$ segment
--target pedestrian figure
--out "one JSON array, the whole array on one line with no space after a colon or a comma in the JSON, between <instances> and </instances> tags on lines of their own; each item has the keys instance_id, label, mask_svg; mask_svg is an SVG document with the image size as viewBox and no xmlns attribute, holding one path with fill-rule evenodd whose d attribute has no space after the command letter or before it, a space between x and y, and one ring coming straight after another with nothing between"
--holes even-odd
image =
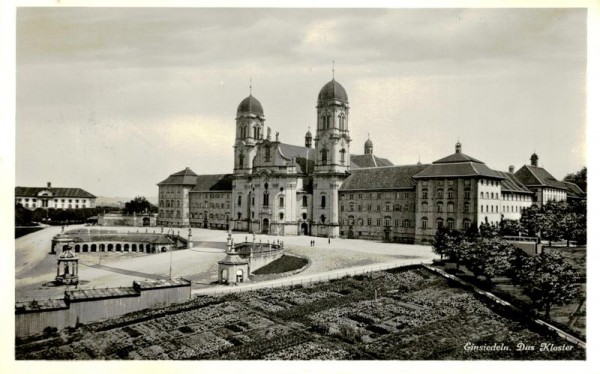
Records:
<instances>
[{"instance_id":1,"label":"pedestrian figure","mask_svg":"<svg viewBox=\"0 0 600 374\"><path fill-rule=\"evenodd\" d=\"M328 238L328 244L330 244L331 240L330 242L330 238Z\"/></svg>"}]
</instances>

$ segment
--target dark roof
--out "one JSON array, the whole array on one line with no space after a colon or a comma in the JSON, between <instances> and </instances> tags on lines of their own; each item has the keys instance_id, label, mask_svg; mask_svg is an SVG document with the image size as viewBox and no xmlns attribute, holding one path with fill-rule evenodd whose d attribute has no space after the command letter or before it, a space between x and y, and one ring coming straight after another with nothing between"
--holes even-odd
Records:
<instances>
[{"instance_id":1,"label":"dark roof","mask_svg":"<svg viewBox=\"0 0 600 374\"><path fill-rule=\"evenodd\" d=\"M351 169L360 168L377 167L386 166L393 166L393 163L387 159L378 157L373 154L365 154L361 155L350 155L350 159L351 163L350 167Z\"/></svg>"},{"instance_id":2,"label":"dark roof","mask_svg":"<svg viewBox=\"0 0 600 374\"><path fill-rule=\"evenodd\" d=\"M217 174L215 175L198 175L196 181L196 185L192 188L190 192L209 191L232 191L232 186L233 174Z\"/></svg>"},{"instance_id":3,"label":"dark roof","mask_svg":"<svg viewBox=\"0 0 600 374\"><path fill-rule=\"evenodd\" d=\"M52 187L51 188L45 187L21 187L17 186L15 189L15 196L18 197L22 196L29 197L37 197L38 193L42 191L49 191L53 194L52 197L64 197L87 198L96 198L96 196L80 188L74 188Z\"/></svg>"},{"instance_id":4,"label":"dark roof","mask_svg":"<svg viewBox=\"0 0 600 374\"><path fill-rule=\"evenodd\" d=\"M346 92L342 85L333 79L324 85L320 91L318 97L319 102L331 100L335 99L346 103L348 102L348 97Z\"/></svg>"},{"instance_id":5,"label":"dark roof","mask_svg":"<svg viewBox=\"0 0 600 374\"><path fill-rule=\"evenodd\" d=\"M532 192L522 183L516 178L514 174L508 172L496 171L498 173L502 175L505 179L501 181L501 187L502 191L508 191L513 192L526 193L531 194Z\"/></svg>"},{"instance_id":6,"label":"dark roof","mask_svg":"<svg viewBox=\"0 0 600 374\"><path fill-rule=\"evenodd\" d=\"M243 114L252 114L260 116L264 116L263 108L260 102L254 97L251 95L242 100L237 109L237 115L238 117Z\"/></svg>"},{"instance_id":7,"label":"dark roof","mask_svg":"<svg viewBox=\"0 0 600 374\"><path fill-rule=\"evenodd\" d=\"M228 253L224 259L220 261L217 262L220 264L224 264L239 265L248 264L248 260L247 259L243 259L239 254L235 253Z\"/></svg>"},{"instance_id":8,"label":"dark roof","mask_svg":"<svg viewBox=\"0 0 600 374\"><path fill-rule=\"evenodd\" d=\"M43 311L57 310L64 309L69 309L64 299L50 299L48 300L36 300L21 302L16 302L15 304L16 314Z\"/></svg>"},{"instance_id":9,"label":"dark roof","mask_svg":"<svg viewBox=\"0 0 600 374\"><path fill-rule=\"evenodd\" d=\"M501 179L505 178L501 174L491 169L482 163L476 163L471 161L469 162L447 163L441 163L429 165L426 169L414 176L414 178L426 178L449 177L484 177Z\"/></svg>"},{"instance_id":10,"label":"dark roof","mask_svg":"<svg viewBox=\"0 0 600 374\"><path fill-rule=\"evenodd\" d=\"M165 288L182 287L191 285L190 281L183 279L161 279L157 280L134 281L133 285L136 290L143 290Z\"/></svg>"},{"instance_id":11,"label":"dark roof","mask_svg":"<svg viewBox=\"0 0 600 374\"><path fill-rule=\"evenodd\" d=\"M466 162L472 162L481 164L485 164L483 162L478 160L463 153L457 152L438 160L433 162L433 164L453 163Z\"/></svg>"},{"instance_id":12,"label":"dark roof","mask_svg":"<svg viewBox=\"0 0 600 374\"><path fill-rule=\"evenodd\" d=\"M568 189L567 194L568 197L573 198L585 198L585 193L579 186L574 183L563 181L560 182Z\"/></svg>"},{"instance_id":13,"label":"dark roof","mask_svg":"<svg viewBox=\"0 0 600 374\"><path fill-rule=\"evenodd\" d=\"M157 185L196 185L196 179L197 175L187 166L185 169L179 172L172 174L166 179Z\"/></svg>"},{"instance_id":14,"label":"dark roof","mask_svg":"<svg viewBox=\"0 0 600 374\"><path fill-rule=\"evenodd\" d=\"M109 242L117 241L124 242L137 242L159 244L173 244L173 242L166 234L152 233L99 233L91 232L89 233L80 232L76 233L68 233L76 243L95 242L100 242L104 241Z\"/></svg>"},{"instance_id":15,"label":"dark roof","mask_svg":"<svg viewBox=\"0 0 600 374\"><path fill-rule=\"evenodd\" d=\"M351 170L351 175L345 180L339 191L362 190L404 189L414 188L416 183L412 176L422 171L430 165L404 165L402 166L393 166L355 169Z\"/></svg>"},{"instance_id":16,"label":"dark roof","mask_svg":"<svg viewBox=\"0 0 600 374\"><path fill-rule=\"evenodd\" d=\"M285 158L289 159L296 158L298 172L305 173L312 173L314 170L314 162L316 151L314 148L308 148L304 146L299 146L283 143L279 143L278 147L281 153Z\"/></svg>"},{"instance_id":17,"label":"dark roof","mask_svg":"<svg viewBox=\"0 0 600 374\"><path fill-rule=\"evenodd\" d=\"M530 165L525 165L517 171L515 175L522 183L528 187L540 186L545 187L549 187L566 190L570 189L561 181L556 180L553 176L542 167L538 167Z\"/></svg>"},{"instance_id":18,"label":"dark roof","mask_svg":"<svg viewBox=\"0 0 600 374\"><path fill-rule=\"evenodd\" d=\"M131 287L121 287L117 288L93 289L82 289L65 291L65 298L70 302L114 298L139 296L139 292Z\"/></svg>"}]
</instances>

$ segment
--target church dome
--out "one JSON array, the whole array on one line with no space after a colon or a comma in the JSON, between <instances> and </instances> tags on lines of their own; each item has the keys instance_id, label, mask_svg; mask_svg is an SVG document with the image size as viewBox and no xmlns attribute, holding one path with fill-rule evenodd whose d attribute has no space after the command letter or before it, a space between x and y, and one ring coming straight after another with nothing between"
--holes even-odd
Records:
<instances>
[{"instance_id":1,"label":"church dome","mask_svg":"<svg viewBox=\"0 0 600 374\"><path fill-rule=\"evenodd\" d=\"M333 79L330 82L326 83L320 91L318 97L319 102L323 101L336 100L341 101L347 103L348 101L348 97L346 92L342 85Z\"/></svg>"},{"instance_id":2,"label":"church dome","mask_svg":"<svg viewBox=\"0 0 600 374\"><path fill-rule=\"evenodd\" d=\"M251 95L242 100L237 109L237 116L244 114L252 114L260 116L264 116L263 108L260 102L254 97Z\"/></svg>"},{"instance_id":3,"label":"church dome","mask_svg":"<svg viewBox=\"0 0 600 374\"><path fill-rule=\"evenodd\" d=\"M312 134L309 129L305 135L305 138L312 138Z\"/></svg>"},{"instance_id":4,"label":"church dome","mask_svg":"<svg viewBox=\"0 0 600 374\"><path fill-rule=\"evenodd\" d=\"M373 144L371 140L370 139L366 139L368 140L366 141L364 146L366 147L373 148Z\"/></svg>"}]
</instances>

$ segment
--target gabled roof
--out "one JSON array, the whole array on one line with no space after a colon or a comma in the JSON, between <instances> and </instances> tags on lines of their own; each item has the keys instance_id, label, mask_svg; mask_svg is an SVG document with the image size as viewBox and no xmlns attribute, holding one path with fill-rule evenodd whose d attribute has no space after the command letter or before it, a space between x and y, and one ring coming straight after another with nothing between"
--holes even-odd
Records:
<instances>
[{"instance_id":1,"label":"gabled roof","mask_svg":"<svg viewBox=\"0 0 600 374\"><path fill-rule=\"evenodd\" d=\"M558 188L556 189L570 190L564 183L566 182L559 181L555 178L548 172L544 168L530 165L525 165L517 171L515 175L521 182L529 188L536 186Z\"/></svg>"},{"instance_id":2,"label":"gabled roof","mask_svg":"<svg viewBox=\"0 0 600 374\"><path fill-rule=\"evenodd\" d=\"M387 159L378 157L373 154L364 154L360 155L350 155L350 159L351 163L350 167L351 169L362 168L376 167L387 166L393 166L393 163Z\"/></svg>"},{"instance_id":3,"label":"gabled roof","mask_svg":"<svg viewBox=\"0 0 600 374\"><path fill-rule=\"evenodd\" d=\"M424 170L413 177L416 178L427 178L450 177L483 177L501 179L505 178L501 174L491 169L482 163L476 163L472 161L467 162L431 164Z\"/></svg>"},{"instance_id":4,"label":"gabled roof","mask_svg":"<svg viewBox=\"0 0 600 374\"><path fill-rule=\"evenodd\" d=\"M166 179L157 185L196 185L196 179L197 175L187 166L185 169L179 172L172 174Z\"/></svg>"},{"instance_id":5,"label":"gabled roof","mask_svg":"<svg viewBox=\"0 0 600 374\"><path fill-rule=\"evenodd\" d=\"M51 192L53 197L63 197L86 198L96 198L96 196L80 188L74 188L52 187L51 188L45 187L21 187L17 186L15 189L15 196L18 197L24 196L25 197L37 197L39 192L46 190Z\"/></svg>"},{"instance_id":6,"label":"gabled roof","mask_svg":"<svg viewBox=\"0 0 600 374\"><path fill-rule=\"evenodd\" d=\"M289 160L296 159L297 169L298 172L308 174L312 173L314 170L316 151L314 148L308 148L304 146L300 146L283 143L279 143L278 147L281 153L285 158Z\"/></svg>"},{"instance_id":7,"label":"gabled roof","mask_svg":"<svg viewBox=\"0 0 600 374\"><path fill-rule=\"evenodd\" d=\"M498 173L502 175L505 179L501 181L501 190L506 191L531 194L533 193L521 182L516 178L514 174L508 172L496 171Z\"/></svg>"},{"instance_id":8,"label":"gabled roof","mask_svg":"<svg viewBox=\"0 0 600 374\"><path fill-rule=\"evenodd\" d=\"M201 175L197 176L195 185L190 192L211 191L232 191L232 186L233 174L217 174L215 175Z\"/></svg>"},{"instance_id":9,"label":"gabled roof","mask_svg":"<svg viewBox=\"0 0 600 374\"><path fill-rule=\"evenodd\" d=\"M574 183L563 181L560 182L568 189L567 194L568 197L573 198L585 198L585 193L579 186Z\"/></svg>"},{"instance_id":10,"label":"gabled roof","mask_svg":"<svg viewBox=\"0 0 600 374\"><path fill-rule=\"evenodd\" d=\"M463 153L457 152L438 160L433 162L433 164L453 163L466 162L472 162L480 164L484 164L483 162L478 160Z\"/></svg>"},{"instance_id":11,"label":"gabled roof","mask_svg":"<svg viewBox=\"0 0 600 374\"><path fill-rule=\"evenodd\" d=\"M430 165L404 165L402 166L391 166L368 168L353 169L350 176L345 180L339 191L362 190L404 189L410 189L415 187L416 183L412 176L420 172Z\"/></svg>"}]
</instances>

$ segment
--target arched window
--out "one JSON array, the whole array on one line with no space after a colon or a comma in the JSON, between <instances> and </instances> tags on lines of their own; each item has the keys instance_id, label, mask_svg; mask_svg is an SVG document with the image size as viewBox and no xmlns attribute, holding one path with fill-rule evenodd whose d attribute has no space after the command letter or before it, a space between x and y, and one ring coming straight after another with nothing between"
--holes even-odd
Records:
<instances>
[{"instance_id":1,"label":"arched window","mask_svg":"<svg viewBox=\"0 0 600 374\"><path fill-rule=\"evenodd\" d=\"M346 152L345 149L341 149L343 150L340 150L340 164L342 164L342 166L345 162L345 156Z\"/></svg>"},{"instance_id":2,"label":"arched window","mask_svg":"<svg viewBox=\"0 0 600 374\"><path fill-rule=\"evenodd\" d=\"M265 151L265 161L269 161L271 157L271 148L270 146L266 146Z\"/></svg>"},{"instance_id":3,"label":"arched window","mask_svg":"<svg viewBox=\"0 0 600 374\"><path fill-rule=\"evenodd\" d=\"M243 213L239 212L237 214L237 219L240 220L241 220L242 216L242 214Z\"/></svg>"},{"instance_id":4,"label":"arched window","mask_svg":"<svg viewBox=\"0 0 600 374\"><path fill-rule=\"evenodd\" d=\"M443 204L442 202L438 202L437 205L437 211L438 213L442 213L443 211Z\"/></svg>"},{"instance_id":5,"label":"arched window","mask_svg":"<svg viewBox=\"0 0 600 374\"><path fill-rule=\"evenodd\" d=\"M302 219L305 220L307 219L307 214L306 213L302 213Z\"/></svg>"},{"instance_id":6,"label":"arched window","mask_svg":"<svg viewBox=\"0 0 600 374\"><path fill-rule=\"evenodd\" d=\"M244 167L244 156L241 152L238 157L238 168L240 168L240 169Z\"/></svg>"},{"instance_id":7,"label":"arched window","mask_svg":"<svg viewBox=\"0 0 600 374\"><path fill-rule=\"evenodd\" d=\"M280 207L284 207L285 205L285 201L283 196L280 196L279 199L279 205Z\"/></svg>"},{"instance_id":8,"label":"arched window","mask_svg":"<svg viewBox=\"0 0 600 374\"><path fill-rule=\"evenodd\" d=\"M281 212L279 214L279 220L283 220L284 218L284 214L285 213Z\"/></svg>"},{"instance_id":9,"label":"arched window","mask_svg":"<svg viewBox=\"0 0 600 374\"><path fill-rule=\"evenodd\" d=\"M422 191L422 197L423 199L427 199L428 197L428 190L427 188L423 188Z\"/></svg>"},{"instance_id":10,"label":"arched window","mask_svg":"<svg viewBox=\"0 0 600 374\"><path fill-rule=\"evenodd\" d=\"M448 192L448 197L449 199L453 199L454 197L454 191L453 189L449 189Z\"/></svg>"},{"instance_id":11,"label":"arched window","mask_svg":"<svg viewBox=\"0 0 600 374\"><path fill-rule=\"evenodd\" d=\"M391 224L391 217L387 216L384 219L385 226L390 226Z\"/></svg>"},{"instance_id":12,"label":"arched window","mask_svg":"<svg viewBox=\"0 0 600 374\"><path fill-rule=\"evenodd\" d=\"M464 219L463 222L463 228L464 230L468 230L471 226L471 221L468 219Z\"/></svg>"},{"instance_id":13,"label":"arched window","mask_svg":"<svg viewBox=\"0 0 600 374\"><path fill-rule=\"evenodd\" d=\"M320 218L321 223L324 224L326 220L326 219L325 215L321 215Z\"/></svg>"},{"instance_id":14,"label":"arched window","mask_svg":"<svg viewBox=\"0 0 600 374\"><path fill-rule=\"evenodd\" d=\"M245 138L246 136L246 125L241 125L240 130L240 138Z\"/></svg>"},{"instance_id":15,"label":"arched window","mask_svg":"<svg viewBox=\"0 0 600 374\"><path fill-rule=\"evenodd\" d=\"M268 206L269 204L269 195L268 191L265 191L263 195L263 206Z\"/></svg>"},{"instance_id":16,"label":"arched window","mask_svg":"<svg viewBox=\"0 0 600 374\"><path fill-rule=\"evenodd\" d=\"M437 192L437 198L442 199L443 197L443 189L438 189Z\"/></svg>"},{"instance_id":17,"label":"arched window","mask_svg":"<svg viewBox=\"0 0 600 374\"><path fill-rule=\"evenodd\" d=\"M307 207L308 205L308 200L307 196L302 196L302 205L303 207Z\"/></svg>"},{"instance_id":18,"label":"arched window","mask_svg":"<svg viewBox=\"0 0 600 374\"><path fill-rule=\"evenodd\" d=\"M439 229L443 227L444 226L444 222L442 218L438 218L436 222L437 224L437 228Z\"/></svg>"},{"instance_id":19,"label":"arched window","mask_svg":"<svg viewBox=\"0 0 600 374\"><path fill-rule=\"evenodd\" d=\"M326 117L326 129L329 129L331 126L331 115L327 114Z\"/></svg>"},{"instance_id":20,"label":"arched window","mask_svg":"<svg viewBox=\"0 0 600 374\"><path fill-rule=\"evenodd\" d=\"M428 210L428 204L425 202L424 201L421 205L421 211L423 212L427 212Z\"/></svg>"},{"instance_id":21,"label":"arched window","mask_svg":"<svg viewBox=\"0 0 600 374\"><path fill-rule=\"evenodd\" d=\"M424 216L421 220L421 228L423 229L427 229L428 225L428 219L425 217Z\"/></svg>"},{"instance_id":22,"label":"arched window","mask_svg":"<svg viewBox=\"0 0 600 374\"><path fill-rule=\"evenodd\" d=\"M447 208L447 212L449 213L453 213L454 211L454 204L450 202L449 204L448 202Z\"/></svg>"},{"instance_id":23,"label":"arched window","mask_svg":"<svg viewBox=\"0 0 600 374\"><path fill-rule=\"evenodd\" d=\"M242 205L242 196L240 195L238 195L237 205L240 206Z\"/></svg>"},{"instance_id":24,"label":"arched window","mask_svg":"<svg viewBox=\"0 0 600 374\"><path fill-rule=\"evenodd\" d=\"M321 196L321 207L324 208L325 208L326 204L326 196Z\"/></svg>"},{"instance_id":25,"label":"arched window","mask_svg":"<svg viewBox=\"0 0 600 374\"><path fill-rule=\"evenodd\" d=\"M447 220L447 228L453 230L454 228L454 220L450 218L450 219Z\"/></svg>"},{"instance_id":26,"label":"arched window","mask_svg":"<svg viewBox=\"0 0 600 374\"><path fill-rule=\"evenodd\" d=\"M327 149L322 149L321 151L321 155L322 163L325 164L327 163L328 157L328 153Z\"/></svg>"},{"instance_id":27,"label":"arched window","mask_svg":"<svg viewBox=\"0 0 600 374\"><path fill-rule=\"evenodd\" d=\"M363 222L364 222L362 218L359 218L357 222L358 224L358 226L363 226Z\"/></svg>"},{"instance_id":28,"label":"arched window","mask_svg":"<svg viewBox=\"0 0 600 374\"><path fill-rule=\"evenodd\" d=\"M345 117L343 114L340 114L339 117L339 126L340 130L346 130Z\"/></svg>"},{"instance_id":29,"label":"arched window","mask_svg":"<svg viewBox=\"0 0 600 374\"><path fill-rule=\"evenodd\" d=\"M259 138L260 133L260 129L258 125L254 127L254 139L258 140Z\"/></svg>"},{"instance_id":30,"label":"arched window","mask_svg":"<svg viewBox=\"0 0 600 374\"><path fill-rule=\"evenodd\" d=\"M470 205L469 203L465 203L464 206L464 213L470 213Z\"/></svg>"},{"instance_id":31,"label":"arched window","mask_svg":"<svg viewBox=\"0 0 600 374\"><path fill-rule=\"evenodd\" d=\"M352 216L348 216L349 225L354 225L354 221L355 217L351 215Z\"/></svg>"}]
</instances>

